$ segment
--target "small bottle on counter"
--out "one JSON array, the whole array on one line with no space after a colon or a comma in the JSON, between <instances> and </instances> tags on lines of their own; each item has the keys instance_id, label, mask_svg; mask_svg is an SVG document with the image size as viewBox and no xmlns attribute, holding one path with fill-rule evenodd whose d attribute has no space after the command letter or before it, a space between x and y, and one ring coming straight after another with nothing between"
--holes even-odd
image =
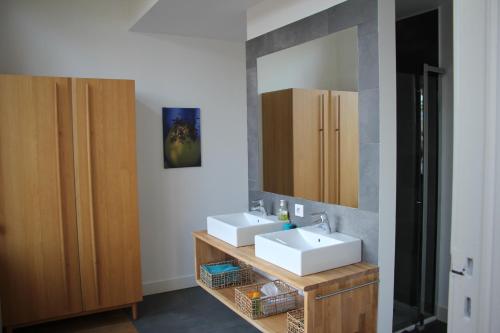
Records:
<instances>
[{"instance_id":1,"label":"small bottle on counter","mask_svg":"<svg viewBox=\"0 0 500 333\"><path fill-rule=\"evenodd\" d=\"M288 204L286 200L280 200L280 205L279 207L277 217L278 215L278 220L283 221L289 221Z\"/></svg>"},{"instance_id":2,"label":"small bottle on counter","mask_svg":"<svg viewBox=\"0 0 500 333\"><path fill-rule=\"evenodd\" d=\"M280 200L280 204L277 215L279 221L288 222L284 224L283 227L284 230L288 230L296 228L296 225L291 222L289 213L288 208L288 204L286 200Z\"/></svg>"}]
</instances>

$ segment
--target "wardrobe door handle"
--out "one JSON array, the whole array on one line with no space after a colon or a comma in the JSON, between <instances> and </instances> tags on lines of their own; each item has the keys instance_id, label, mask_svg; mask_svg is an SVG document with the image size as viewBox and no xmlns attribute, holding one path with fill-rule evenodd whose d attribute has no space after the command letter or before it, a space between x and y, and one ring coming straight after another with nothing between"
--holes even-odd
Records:
<instances>
[{"instance_id":1,"label":"wardrobe door handle","mask_svg":"<svg viewBox=\"0 0 500 333\"><path fill-rule=\"evenodd\" d=\"M67 265L65 243L65 232L63 216L62 193L61 181L60 160L60 155L59 124L58 86L57 82L54 82L54 121L55 119L54 128L55 128L54 135L55 142L56 160L56 184L58 193L57 204L57 211L59 222L59 235L61 240L60 245L60 250L61 256L63 263L62 271L63 277L63 287L66 294L66 301L69 302L68 292L67 271Z\"/></svg>"},{"instance_id":2,"label":"wardrobe door handle","mask_svg":"<svg viewBox=\"0 0 500 333\"><path fill-rule=\"evenodd\" d=\"M324 201L325 195L325 183L324 185L325 177L324 173L325 171L324 165L325 161L324 155L325 157L324 148L325 150L324 138L325 134L324 127L324 110L325 106L324 95L323 92L320 96L320 130L319 128L320 136L320 201Z\"/></svg>"},{"instance_id":3,"label":"wardrobe door handle","mask_svg":"<svg viewBox=\"0 0 500 333\"><path fill-rule=\"evenodd\" d=\"M89 201L89 213L90 225L91 241L92 257L94 272L93 276L97 300L98 304L101 304L100 290L99 285L99 276L97 259L96 236L96 232L94 214L93 188L92 169L91 137L90 124L90 88L88 82L85 86L85 96L86 100L85 111L85 115L87 147L87 159L88 163L87 167L88 171Z\"/></svg>"},{"instance_id":4,"label":"wardrobe door handle","mask_svg":"<svg viewBox=\"0 0 500 333\"><path fill-rule=\"evenodd\" d=\"M336 172L337 181L336 185L336 189L338 201L338 204L340 204L341 197L340 192L341 188L340 187L341 179L340 160L341 156L340 133L340 114L341 110L340 105L340 101L341 95L337 96L337 103L336 108L337 106L336 119L335 133L336 139L336 154L335 158Z\"/></svg>"}]
</instances>

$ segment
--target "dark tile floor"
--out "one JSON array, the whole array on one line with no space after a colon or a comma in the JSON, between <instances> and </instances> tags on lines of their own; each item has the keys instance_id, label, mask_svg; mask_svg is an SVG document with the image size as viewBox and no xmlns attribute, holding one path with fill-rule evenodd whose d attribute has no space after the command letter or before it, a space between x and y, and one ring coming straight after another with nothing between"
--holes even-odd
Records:
<instances>
[{"instance_id":1,"label":"dark tile floor","mask_svg":"<svg viewBox=\"0 0 500 333\"><path fill-rule=\"evenodd\" d=\"M161 332L174 333L178 332L195 333L255 333L260 332L253 327L216 299L199 287L195 287L171 292L153 295L145 297L143 302L139 306L139 319L133 323L140 333L156 333ZM446 324L439 322L434 322L426 326L425 331L409 331L412 332L435 333L446 333Z\"/></svg>"},{"instance_id":2,"label":"dark tile floor","mask_svg":"<svg viewBox=\"0 0 500 333\"><path fill-rule=\"evenodd\" d=\"M20 329L14 331L21 333L104 333L130 333L138 331L140 333L175 333L179 332L194 333L258 333L256 329L202 289L197 287L160 294L147 296L139 306L139 319L132 324L130 320L130 310L118 310L43 324ZM424 333L446 333L446 324L435 322L426 326Z\"/></svg>"},{"instance_id":3,"label":"dark tile floor","mask_svg":"<svg viewBox=\"0 0 500 333\"><path fill-rule=\"evenodd\" d=\"M260 332L237 315L223 304L200 288L196 287L171 292L147 296L139 306L139 319L133 323L140 333L155 333L162 332L173 333L177 332L194 333L217 333L221 332L242 333L249 333Z\"/></svg>"}]
</instances>

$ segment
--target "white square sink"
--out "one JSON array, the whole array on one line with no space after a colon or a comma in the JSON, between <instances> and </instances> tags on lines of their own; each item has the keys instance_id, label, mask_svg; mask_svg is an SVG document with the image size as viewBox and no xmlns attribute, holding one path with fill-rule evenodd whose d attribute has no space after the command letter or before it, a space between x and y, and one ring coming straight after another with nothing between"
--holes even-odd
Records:
<instances>
[{"instance_id":1,"label":"white square sink","mask_svg":"<svg viewBox=\"0 0 500 333\"><path fill-rule=\"evenodd\" d=\"M208 234L213 236L230 244L237 247L253 245L255 235L278 231L283 229L284 222L279 221L275 215L264 216L259 212L244 212L240 213L214 216L207 217L207 230Z\"/></svg>"},{"instance_id":2,"label":"white square sink","mask_svg":"<svg viewBox=\"0 0 500 333\"><path fill-rule=\"evenodd\" d=\"M260 258L300 276L308 275L335 268L356 263L361 261L361 240L355 238L341 233L334 233L328 234L317 226L308 227L282 231L261 235L255 236L255 255Z\"/></svg>"}]
</instances>

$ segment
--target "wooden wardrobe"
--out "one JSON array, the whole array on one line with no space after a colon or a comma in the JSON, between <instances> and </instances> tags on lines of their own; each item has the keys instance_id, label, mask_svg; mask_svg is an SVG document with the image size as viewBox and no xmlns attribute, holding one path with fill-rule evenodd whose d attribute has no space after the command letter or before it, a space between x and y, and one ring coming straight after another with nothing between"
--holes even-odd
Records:
<instances>
[{"instance_id":1,"label":"wooden wardrobe","mask_svg":"<svg viewBox=\"0 0 500 333\"><path fill-rule=\"evenodd\" d=\"M300 89L293 88L261 94L262 110L263 191L288 195L318 201L353 207L358 207L359 157L358 92Z\"/></svg>"},{"instance_id":2,"label":"wooden wardrobe","mask_svg":"<svg viewBox=\"0 0 500 333\"><path fill-rule=\"evenodd\" d=\"M0 292L3 325L9 328L51 320L124 307L131 307L136 317L136 303L142 300L136 169L135 100L134 80L118 80L66 78L0 75Z\"/></svg>"}]
</instances>

